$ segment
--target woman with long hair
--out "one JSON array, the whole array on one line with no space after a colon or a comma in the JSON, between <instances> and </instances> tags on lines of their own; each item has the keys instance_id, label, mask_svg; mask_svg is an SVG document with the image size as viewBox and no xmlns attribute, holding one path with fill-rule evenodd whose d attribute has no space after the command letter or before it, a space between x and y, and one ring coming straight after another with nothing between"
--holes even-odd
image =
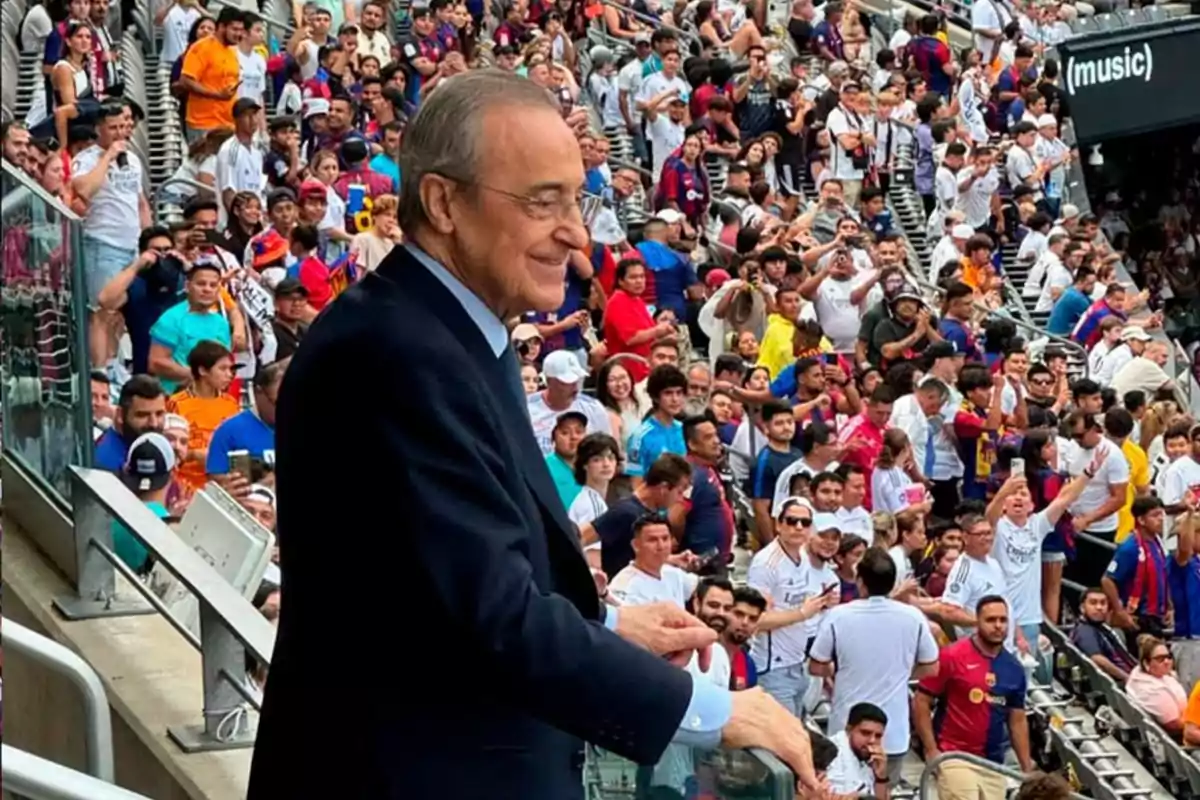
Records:
<instances>
[{"instance_id":1,"label":"woman with long hair","mask_svg":"<svg viewBox=\"0 0 1200 800\"><path fill-rule=\"evenodd\" d=\"M689 238L688 234L704 225L711 194L707 172L702 161L703 141L698 133L686 137L681 147L664 162L654 201L656 209L661 210L670 208L678 211L685 216L684 237Z\"/></svg>"},{"instance_id":2,"label":"woman with long hair","mask_svg":"<svg viewBox=\"0 0 1200 800\"><path fill-rule=\"evenodd\" d=\"M235 132L229 126L208 131L189 146L186 155L171 178L176 179L184 179L212 187L215 197L215 181L217 154L223 144ZM182 206L196 196L198 189L186 183L169 184L163 192L165 198Z\"/></svg>"},{"instance_id":3,"label":"woman with long hair","mask_svg":"<svg viewBox=\"0 0 1200 800\"><path fill-rule=\"evenodd\" d=\"M215 33L216 27L215 21L212 17L202 16L193 23L187 38L187 47L171 68L170 83L171 94L178 99L180 104L179 111L180 119L186 119L187 103L189 92L182 82L182 70L186 57L187 52L195 42Z\"/></svg>"},{"instance_id":4,"label":"woman with long hair","mask_svg":"<svg viewBox=\"0 0 1200 800\"><path fill-rule=\"evenodd\" d=\"M630 372L624 364L624 359L613 359L605 362L596 374L596 398L607 409L610 419L610 426L618 442L624 444L642 422L636 388Z\"/></svg>"},{"instance_id":5,"label":"woman with long hair","mask_svg":"<svg viewBox=\"0 0 1200 800\"><path fill-rule=\"evenodd\" d=\"M763 46L763 39L754 21L746 18L740 5L734 7L742 12L740 20L725 20L716 10L713 0L702 0L696 5L694 23L700 35L725 47L740 60L752 46Z\"/></svg>"},{"instance_id":6,"label":"woman with long hair","mask_svg":"<svg viewBox=\"0 0 1200 800\"><path fill-rule=\"evenodd\" d=\"M48 116L30 131L32 138L48 138L53 134L64 146L67 141L67 131L70 123L90 121L99 109L99 103L93 94L90 77L90 62L92 51L92 31L87 22L72 20L67 23L65 31L65 45L62 57L53 67L50 74L51 91L48 97Z\"/></svg>"},{"instance_id":7,"label":"woman with long hair","mask_svg":"<svg viewBox=\"0 0 1200 800\"><path fill-rule=\"evenodd\" d=\"M906 433L897 427L884 432L882 447L872 474L872 488L873 510L897 514L902 511L913 510L928 513L933 504L926 496L925 487L913 479L914 469L911 444Z\"/></svg>"},{"instance_id":8,"label":"woman with long hair","mask_svg":"<svg viewBox=\"0 0 1200 800\"><path fill-rule=\"evenodd\" d=\"M235 193L231 203L229 220L224 235L228 245L227 249L232 253L239 254L245 252L250 240L264 230L262 219L262 202L257 194L247 191Z\"/></svg>"},{"instance_id":9,"label":"woman with long hair","mask_svg":"<svg viewBox=\"0 0 1200 800\"><path fill-rule=\"evenodd\" d=\"M1056 498L1069 478L1058 469L1057 437L1053 429L1037 428L1028 430L1019 448L1019 457L1024 460L1024 469L1035 512L1044 509ZM1074 528L1071 515L1068 511L1060 517L1053 531L1042 541L1041 554L1043 612L1047 621L1057 624L1060 612L1062 579L1065 564L1074 551Z\"/></svg>"}]
</instances>

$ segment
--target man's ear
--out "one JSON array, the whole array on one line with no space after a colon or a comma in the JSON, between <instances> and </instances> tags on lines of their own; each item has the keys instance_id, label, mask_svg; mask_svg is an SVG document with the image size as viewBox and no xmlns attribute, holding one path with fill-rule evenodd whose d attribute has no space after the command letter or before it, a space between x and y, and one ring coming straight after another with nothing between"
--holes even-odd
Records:
<instances>
[{"instance_id":1,"label":"man's ear","mask_svg":"<svg viewBox=\"0 0 1200 800\"><path fill-rule=\"evenodd\" d=\"M438 175L426 175L420 180L419 191L421 202L430 226L441 235L450 235L455 227L452 207L456 198L457 186L450 180Z\"/></svg>"}]
</instances>

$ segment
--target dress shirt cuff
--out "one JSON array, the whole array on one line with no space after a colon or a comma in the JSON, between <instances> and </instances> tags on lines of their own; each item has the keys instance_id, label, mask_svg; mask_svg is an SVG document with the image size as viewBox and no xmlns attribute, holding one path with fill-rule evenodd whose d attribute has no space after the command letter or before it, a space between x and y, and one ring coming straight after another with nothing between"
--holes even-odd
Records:
<instances>
[{"instance_id":1,"label":"dress shirt cuff","mask_svg":"<svg viewBox=\"0 0 1200 800\"><path fill-rule=\"evenodd\" d=\"M603 623L606 628L611 631L616 632L618 622L619 610L616 606L609 605L603 602L602 606L606 614Z\"/></svg>"},{"instance_id":2,"label":"dress shirt cuff","mask_svg":"<svg viewBox=\"0 0 1200 800\"><path fill-rule=\"evenodd\" d=\"M706 678L698 678L691 672L693 684L691 699L672 742L695 748L713 749L719 746L721 741L721 731L730 719L732 712L732 703L731 692L726 688L715 685Z\"/></svg>"}]
</instances>

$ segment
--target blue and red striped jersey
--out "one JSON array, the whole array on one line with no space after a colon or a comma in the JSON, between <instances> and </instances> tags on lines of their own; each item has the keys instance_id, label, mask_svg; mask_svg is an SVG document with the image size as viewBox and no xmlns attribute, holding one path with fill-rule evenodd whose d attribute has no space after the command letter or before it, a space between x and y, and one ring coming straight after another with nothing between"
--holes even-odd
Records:
<instances>
[{"instance_id":1,"label":"blue and red striped jersey","mask_svg":"<svg viewBox=\"0 0 1200 800\"><path fill-rule=\"evenodd\" d=\"M973 636L958 641L942 649L939 655L939 672L921 680L917 689L939 700L934 719L934 731L941 752L965 752L1002 764L1009 744L1008 715L1010 711L1024 709L1027 679L1025 672L1017 658L1003 648L994 658L981 652Z\"/></svg>"}]
</instances>

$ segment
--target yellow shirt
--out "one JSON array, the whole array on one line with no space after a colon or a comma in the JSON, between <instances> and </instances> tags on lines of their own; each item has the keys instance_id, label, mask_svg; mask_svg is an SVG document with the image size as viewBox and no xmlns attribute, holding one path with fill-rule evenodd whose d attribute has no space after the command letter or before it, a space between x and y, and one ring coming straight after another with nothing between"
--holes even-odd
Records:
<instances>
[{"instance_id":1,"label":"yellow shirt","mask_svg":"<svg viewBox=\"0 0 1200 800\"><path fill-rule=\"evenodd\" d=\"M758 366L768 368L772 380L774 380L784 368L795 361L794 347L795 323L778 314L770 314L762 341L760 345Z\"/></svg>"},{"instance_id":2,"label":"yellow shirt","mask_svg":"<svg viewBox=\"0 0 1200 800\"><path fill-rule=\"evenodd\" d=\"M1125 503L1118 512L1118 528L1115 542L1120 543L1134 530L1134 522L1131 511L1131 507L1134 499L1138 494L1137 489L1149 486L1151 479L1151 474L1148 458L1144 450L1130 439L1126 439L1121 449L1130 465L1130 479L1128 485Z\"/></svg>"}]
</instances>

